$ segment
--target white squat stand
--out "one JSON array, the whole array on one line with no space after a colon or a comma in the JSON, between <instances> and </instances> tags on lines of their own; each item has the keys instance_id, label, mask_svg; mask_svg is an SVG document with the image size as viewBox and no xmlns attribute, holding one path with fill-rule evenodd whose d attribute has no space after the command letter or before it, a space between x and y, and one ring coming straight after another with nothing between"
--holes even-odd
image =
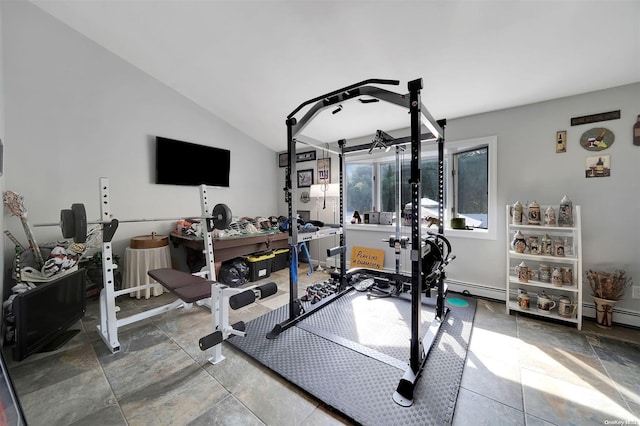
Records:
<instances>
[{"instance_id":1,"label":"white squat stand","mask_svg":"<svg viewBox=\"0 0 640 426\"><path fill-rule=\"evenodd\" d=\"M190 308L193 304L178 300L166 305L150 309L143 312L119 319L116 314L121 310L116 304L116 297L149 288L158 283L152 283L115 291L113 272L118 266L113 263L112 247L111 240L118 224L117 220L111 220L109 193L109 179L102 177L100 182L101 218L103 229L102 255L103 259L103 278L104 286L100 294L100 323L97 328L99 334L112 353L120 352L120 343L118 337L118 329L135 322L179 308ZM194 275L205 276L210 279L215 280L215 271L213 257L213 246L210 234L203 225L203 235L207 244L205 252L207 263L206 269ZM203 222L211 218L208 214L208 205L206 199L206 185L201 185L201 194L202 216Z\"/></svg>"},{"instance_id":2,"label":"white squat stand","mask_svg":"<svg viewBox=\"0 0 640 426\"><path fill-rule=\"evenodd\" d=\"M215 365L225 359L222 353L222 342L233 335L245 337L244 322L229 325L229 308L238 309L277 292L277 285L273 282L248 288L239 289L215 282L215 266L211 233L212 228L225 229L231 220L231 213L227 206L219 204L210 211L206 186L202 184L200 191L202 214L201 230L205 246L206 267L200 272L191 274L166 268L149 272L150 276L155 277L156 281L149 284L116 291L114 285L113 270L118 267L112 261L111 239L117 228L117 220L103 223L103 269L104 287L100 295L100 323L97 327L100 335L113 354L120 351L120 343L118 339L118 328L178 308L190 309L194 303L211 308L212 324L213 333L200 339L199 346L204 351L211 349L212 354L207 360ZM151 287L157 283L180 297L174 302L127 317L118 319L116 314L120 310L116 303L116 297ZM110 218L109 205L108 180L102 177L100 183L103 219Z\"/></svg>"}]
</instances>

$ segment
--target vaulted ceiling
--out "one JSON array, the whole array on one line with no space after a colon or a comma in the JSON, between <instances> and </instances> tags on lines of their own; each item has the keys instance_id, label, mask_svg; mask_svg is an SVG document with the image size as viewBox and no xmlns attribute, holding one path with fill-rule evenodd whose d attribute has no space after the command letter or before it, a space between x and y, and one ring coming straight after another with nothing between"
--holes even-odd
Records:
<instances>
[{"instance_id":1,"label":"vaulted ceiling","mask_svg":"<svg viewBox=\"0 0 640 426\"><path fill-rule=\"evenodd\" d=\"M369 78L400 80L400 86L386 89L406 94L408 80L423 79L422 102L436 119L449 119L618 86L640 81L640 1L575 1L347 1L141 0L79 1L31 0L34 4L260 142L277 151L286 149L286 116L304 101ZM306 128L304 134L315 141L328 142L407 127L407 114L393 105L346 103L341 113L324 112Z\"/></svg>"}]
</instances>

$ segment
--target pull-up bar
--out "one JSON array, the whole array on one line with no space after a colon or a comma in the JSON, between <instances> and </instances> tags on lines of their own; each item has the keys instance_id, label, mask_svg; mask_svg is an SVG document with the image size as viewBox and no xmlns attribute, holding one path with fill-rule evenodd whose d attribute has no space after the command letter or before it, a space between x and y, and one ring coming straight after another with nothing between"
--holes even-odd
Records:
<instances>
[{"instance_id":1,"label":"pull-up bar","mask_svg":"<svg viewBox=\"0 0 640 426\"><path fill-rule=\"evenodd\" d=\"M399 85L399 80L377 79L368 79L328 93L309 100L302 103L287 116L287 119L291 119L298 112L307 105L321 100L326 101L328 106L346 99L361 95L358 90L352 90L368 84ZM335 98L335 102L331 102L333 98ZM335 96L340 95L342 96Z\"/></svg>"},{"instance_id":2,"label":"pull-up bar","mask_svg":"<svg viewBox=\"0 0 640 426\"><path fill-rule=\"evenodd\" d=\"M411 110L412 107L417 107L417 109L424 119L424 124L432 134L432 138L436 140L440 138L444 138L444 130L441 124L433 118L424 105L420 102L416 105L411 105L409 94L399 94L379 87L371 86L367 84L375 84L398 85L398 80L369 79L331 92L314 98L304 102L291 112L287 117L286 123L289 128L291 138L295 138L309 123L318 114L325 109L339 103L359 96L366 95L371 97L376 100L381 100ZM316 102L298 121L294 116L304 107ZM409 83L409 85L413 85L412 90L420 90L422 87L422 79L418 79Z\"/></svg>"}]
</instances>

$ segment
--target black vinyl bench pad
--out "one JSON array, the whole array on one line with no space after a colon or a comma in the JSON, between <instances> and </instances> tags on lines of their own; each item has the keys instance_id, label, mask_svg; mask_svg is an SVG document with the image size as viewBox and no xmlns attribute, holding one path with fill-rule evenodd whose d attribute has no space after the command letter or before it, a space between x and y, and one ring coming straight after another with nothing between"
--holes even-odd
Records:
<instances>
[{"instance_id":1,"label":"black vinyl bench pad","mask_svg":"<svg viewBox=\"0 0 640 426\"><path fill-rule=\"evenodd\" d=\"M179 297L182 300L188 303L191 303L211 297L211 285L215 283L202 277L169 268L162 268L148 271L148 275L172 293Z\"/></svg>"}]
</instances>

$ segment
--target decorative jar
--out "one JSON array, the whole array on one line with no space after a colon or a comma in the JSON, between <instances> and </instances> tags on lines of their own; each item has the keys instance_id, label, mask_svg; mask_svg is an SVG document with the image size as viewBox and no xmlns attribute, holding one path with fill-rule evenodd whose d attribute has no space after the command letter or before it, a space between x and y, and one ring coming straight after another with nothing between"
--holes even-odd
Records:
<instances>
[{"instance_id":1,"label":"decorative jar","mask_svg":"<svg viewBox=\"0 0 640 426\"><path fill-rule=\"evenodd\" d=\"M527 246L525 238L522 232L518 231L514 234L514 237L511 243L511 248L518 253L524 253L524 250L525 252Z\"/></svg>"},{"instance_id":2,"label":"decorative jar","mask_svg":"<svg viewBox=\"0 0 640 426\"><path fill-rule=\"evenodd\" d=\"M562 227L573 227L573 205L571 200L565 195L562 199L560 205L559 210L558 221L558 225Z\"/></svg>"}]
</instances>

